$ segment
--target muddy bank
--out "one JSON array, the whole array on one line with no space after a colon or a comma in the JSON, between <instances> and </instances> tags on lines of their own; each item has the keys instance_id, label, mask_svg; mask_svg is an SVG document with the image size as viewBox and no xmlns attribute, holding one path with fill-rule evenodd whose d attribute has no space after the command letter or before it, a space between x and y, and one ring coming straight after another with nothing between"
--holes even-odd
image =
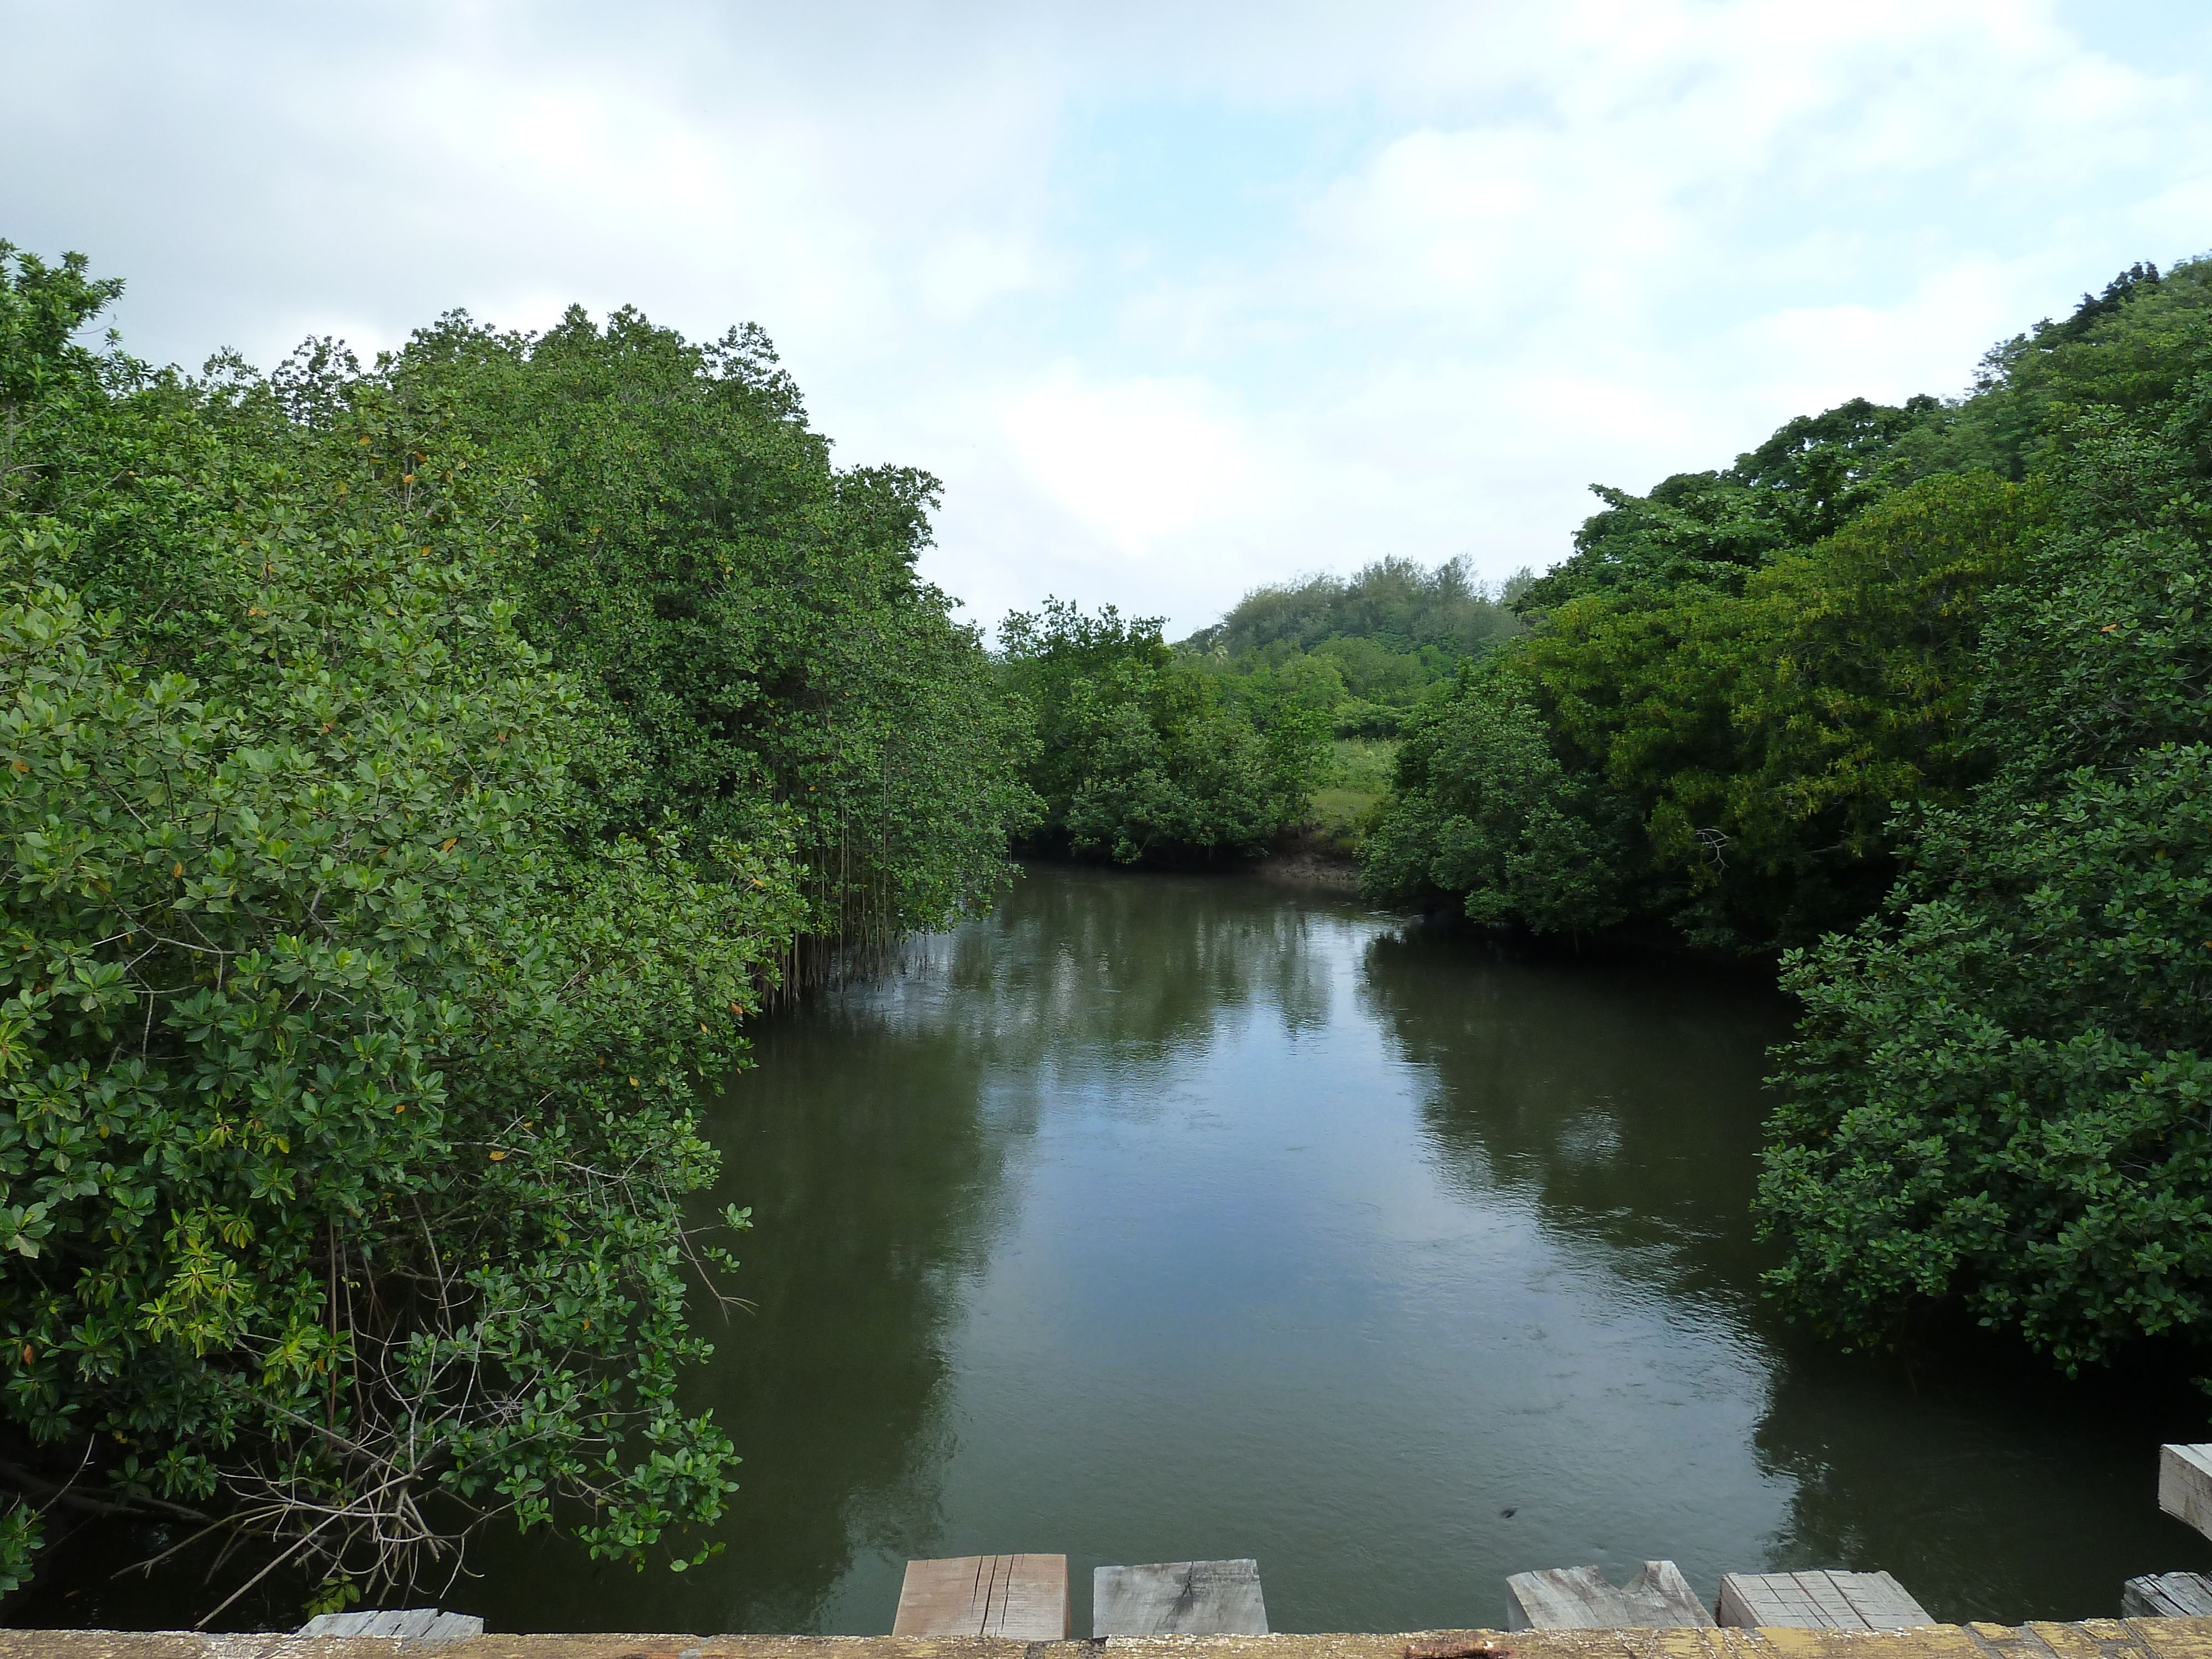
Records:
<instances>
[{"instance_id":1,"label":"muddy bank","mask_svg":"<svg viewBox=\"0 0 2212 1659\"><path fill-rule=\"evenodd\" d=\"M1358 894L1359 881L1358 866L1352 856L1328 843L1301 836L1280 848L1255 866L1255 872L1268 879L1346 894Z\"/></svg>"}]
</instances>

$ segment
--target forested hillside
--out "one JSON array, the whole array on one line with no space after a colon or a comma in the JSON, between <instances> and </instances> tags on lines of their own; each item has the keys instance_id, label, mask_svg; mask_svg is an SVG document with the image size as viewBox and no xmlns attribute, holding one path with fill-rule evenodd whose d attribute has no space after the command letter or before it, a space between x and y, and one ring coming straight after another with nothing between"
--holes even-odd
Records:
<instances>
[{"instance_id":1,"label":"forested hillside","mask_svg":"<svg viewBox=\"0 0 2212 1659\"><path fill-rule=\"evenodd\" d=\"M1411 560L1393 557L1370 562L1348 579L1318 574L1294 586L1263 586L1250 592L1219 623L1181 642L1179 652L1221 680L1224 694L1232 702L1261 704L1285 698L1327 718L1337 738L1388 738L1428 688L1522 631L1510 603L1532 580L1525 571L1492 594L1474 578L1464 556L1426 570Z\"/></svg>"},{"instance_id":2,"label":"forested hillside","mask_svg":"<svg viewBox=\"0 0 2212 1659\"><path fill-rule=\"evenodd\" d=\"M1792 422L1725 470L1669 477L1644 497L1607 489L1569 559L1516 599L1530 632L1432 694L1407 723L1390 803L1366 848L1367 890L1389 902L1454 905L1477 920L1570 939L1627 932L1729 951L1772 952L1806 1011L1799 1040L1780 1055L1788 1100L1773 1121L1759 1212L1787 1256L1770 1283L1792 1310L1851 1341L1886 1341L1929 1304L1954 1302L2075 1365L2145 1335L2205 1334L2212 1289L2203 1216L2212 1201L2212 1145L2203 1123L2212 798L2212 639L2201 593L2212 532L2212 258L2165 272L2137 264L2073 313L1997 346L1966 398L1851 404Z\"/></svg>"},{"instance_id":3,"label":"forested hillside","mask_svg":"<svg viewBox=\"0 0 2212 1659\"><path fill-rule=\"evenodd\" d=\"M732 1486L730 1440L678 1405L678 1376L708 1351L687 1324L686 1289L713 1282L726 1243L685 1224L718 1159L698 1130L696 1091L742 1061L741 1023L799 971L990 899L1036 807L1021 778L1030 720L914 565L935 485L911 471L837 469L757 333L696 346L629 312L520 337L447 317L369 368L324 345L264 376L230 361L194 378L76 343L120 284L0 245L0 827L11 856L0 971L0 1324L7 1340L0 1586L19 1580L57 1516L133 1515L247 1555L328 1607L452 1562L462 1534L492 1516L569 1529L603 1558L696 1559Z\"/></svg>"}]
</instances>

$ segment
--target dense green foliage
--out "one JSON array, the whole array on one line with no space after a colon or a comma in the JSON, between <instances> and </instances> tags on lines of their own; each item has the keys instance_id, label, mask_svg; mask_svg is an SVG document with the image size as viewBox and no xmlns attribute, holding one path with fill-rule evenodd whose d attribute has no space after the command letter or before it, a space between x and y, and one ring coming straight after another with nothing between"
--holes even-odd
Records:
<instances>
[{"instance_id":1,"label":"dense green foliage","mask_svg":"<svg viewBox=\"0 0 2212 1659\"><path fill-rule=\"evenodd\" d=\"M602 335L576 315L542 341L488 334L452 319L368 373L325 347L264 380L234 362L197 381L74 343L118 285L0 246L0 827L9 859L0 974L0 1347L13 1504L0 1523L0 1577L21 1577L53 1504L161 1517L218 1535L265 1540L264 1569L306 1570L328 1600L414 1574L487 1516L565 1526L605 1557L695 1559L731 1487L731 1443L676 1400L680 1369L708 1351L686 1327L685 1287L720 1255L686 1230L686 1204L718 1168L696 1123L695 1090L740 1060L740 1027L805 934L847 939L933 921L988 894L1028 808L1012 765L1027 739L975 641L911 571L929 486L915 475L836 474L755 337L701 351L625 313Z\"/></svg>"},{"instance_id":2,"label":"dense green foliage","mask_svg":"<svg viewBox=\"0 0 2212 1659\"><path fill-rule=\"evenodd\" d=\"M1896 801L1960 805L1996 753L1969 718L1987 611L2051 510L2052 471L2082 410L2144 420L2182 385L2212 301L2212 261L2191 261L2163 276L2138 266L2062 324L2047 324L1991 351L1974 393L1952 404L1922 397L1893 407L1858 401L1792 422L1725 471L1670 477L1642 498L1612 489L1577 536L1575 554L1517 597L1532 630L1468 675L1437 688L1411 720L1399 793L1369 842L1368 890L1394 902L1474 902L1474 912L1544 931L1580 932L1597 913L1725 950L1802 945L1868 915L1899 874L1898 841L1885 830ZM1432 798L1425 749L1455 722L1488 728L1502 718L1492 702L1537 710L1607 890L1594 911L1498 911L1492 888L1463 881L1449 849L1421 824L1449 825L1455 812Z\"/></svg>"},{"instance_id":3,"label":"dense green foliage","mask_svg":"<svg viewBox=\"0 0 2212 1659\"><path fill-rule=\"evenodd\" d=\"M1996 347L1967 398L1852 404L1790 422L1729 467L1602 497L1559 568L1490 594L1455 561L1265 588L1179 647L1153 622L1055 603L1006 618L995 663L915 569L937 485L902 468L839 469L757 331L697 346L629 311L522 337L448 316L368 369L325 343L265 377L229 361L195 380L78 342L119 285L0 247L0 829L9 859L0 943L1 1587L23 1576L56 1504L246 1538L326 1601L414 1574L489 1516L566 1527L605 1558L696 1559L732 1487L730 1441L678 1404L690 1287L729 1263L686 1223L719 1161L698 1130L696 1088L742 1061L744 1018L805 973L990 899L1017 842L1134 864L1249 857L1308 821L1316 788L1401 738L1364 856L1370 894L1570 941L1633 932L1781 957L1806 1017L1787 1050L1759 1202L1789 1307L1850 1341L1887 1340L1918 1304L1954 1299L2075 1364L2212 1321L2203 975L2212 975L2212 260L2128 270L2074 313Z\"/></svg>"},{"instance_id":4,"label":"dense green foliage","mask_svg":"<svg viewBox=\"0 0 2212 1659\"><path fill-rule=\"evenodd\" d=\"M2212 1319L2212 1145L2205 1127L2205 975L2212 975L2211 637L2203 585L2212 541L2212 259L2166 272L2135 266L2075 313L1993 349L1973 392L1956 403L1853 404L1790 424L1726 471L1668 478L1644 498L1607 490L1569 559L1520 597L1529 635L1433 693L1407 723L1390 803L1366 847L1369 891L1564 937L1625 923L1730 950L1784 950L1784 979L1805 1007L1798 1040L1781 1053L1785 1103L1771 1122L1759 1214L1785 1254L1770 1284L1793 1311L1852 1341L1890 1340L1917 1305L1954 1301L2075 1365L2147 1336L2205 1334Z\"/></svg>"},{"instance_id":5,"label":"dense green foliage","mask_svg":"<svg viewBox=\"0 0 2212 1659\"><path fill-rule=\"evenodd\" d=\"M1524 572L1495 597L1474 580L1463 557L1426 571L1409 559L1388 558L1370 563L1348 580L1324 574L1292 586L1263 586L1247 594L1223 621L1183 641L1178 652L1220 679L1222 695L1234 704L1264 708L1286 700L1322 716L1342 739L1392 736L1426 690L1455 673L1461 662L1480 658L1520 632L1521 624L1505 602L1528 580Z\"/></svg>"},{"instance_id":6,"label":"dense green foliage","mask_svg":"<svg viewBox=\"0 0 2212 1659\"><path fill-rule=\"evenodd\" d=\"M1110 606L1094 617L1069 604L1048 599L1041 613L1013 613L1001 624L1002 672L1008 687L1035 714L1037 747L1027 775L1044 805L1038 838L1044 846L1122 862L1184 862L1260 854L1284 830L1304 821L1310 795L1328 766L1327 725L1315 712L1284 696L1231 704L1221 696L1217 680L1170 649L1155 619L1124 619Z\"/></svg>"},{"instance_id":7,"label":"dense green foliage","mask_svg":"<svg viewBox=\"0 0 2212 1659\"><path fill-rule=\"evenodd\" d=\"M1460 895L1467 915L1483 922L1522 921L1541 932L1577 934L1620 920L1613 896L1617 838L1594 823L1589 800L1553 754L1542 715L1508 679L1468 676L1451 696L1433 702L1412 721L1396 760L1395 805L1365 847L1370 886L1388 884L1394 896L1418 896L1431 890Z\"/></svg>"},{"instance_id":8,"label":"dense green foliage","mask_svg":"<svg viewBox=\"0 0 2212 1659\"><path fill-rule=\"evenodd\" d=\"M1681 586L1733 592L1779 551L1816 543L1887 493L1899 480L1898 443L1942 410L1936 399L1923 397L1896 408L1855 399L1820 416L1796 418L1726 471L1670 476L1643 497L1602 486L1594 491L1607 504L1576 533L1573 555L1518 595L1518 608L1538 613L1590 593L1662 591Z\"/></svg>"},{"instance_id":9,"label":"dense green foliage","mask_svg":"<svg viewBox=\"0 0 2212 1659\"><path fill-rule=\"evenodd\" d=\"M1866 913L1893 873L1882 829L1897 799L1954 799L1975 773L1960 726L1984 596L2011 555L2026 511L2019 487L1979 474L1929 478L1893 495L1812 548L1780 553L1740 583L1597 587L1561 603L1522 646L1432 699L1409 725L1395 806L1371 842L1365 874L1372 892L1399 900L1464 895L1471 915L1523 921L1538 931L1582 931L1601 916L1664 919L1703 944L1808 937ZM1575 910L1501 910L1455 872L1456 852L1421 826L1441 811L1430 748L1463 743L1510 717L1544 732L1544 763L1573 791L1582 844L1607 873L1577 877L1589 902Z\"/></svg>"},{"instance_id":10,"label":"dense green foliage","mask_svg":"<svg viewBox=\"0 0 2212 1659\"><path fill-rule=\"evenodd\" d=\"M796 391L757 330L737 331L704 348L623 310L601 331L576 309L543 337L495 333L456 316L417 334L386 376L409 401L452 408L461 429L526 459L536 488L533 562L517 590L521 631L623 714L635 765L603 802L612 823L635 834L672 822L693 838L787 839L805 871L808 932L827 939L878 941L933 922L1006 880L1008 832L1033 810L1016 774L1028 741L1025 711L999 691L972 631L951 621L950 601L915 576L937 481L910 468L832 468L827 441L807 427Z\"/></svg>"},{"instance_id":11,"label":"dense green foliage","mask_svg":"<svg viewBox=\"0 0 2212 1659\"><path fill-rule=\"evenodd\" d=\"M1859 1340L1885 1339L1917 1302L1956 1296L1989 1322L2016 1327L2070 1367L2144 1334L2203 1334L2212 1313L2212 1145L2207 988L2212 975L2212 757L2205 701L2212 638L2205 588L2212 516L2203 498L2212 450L2212 340L2204 340L2197 378L2141 422L2107 414L2078 421L2048 477L2056 520L1996 604L1984 643L1975 726L1997 765L1968 802L1911 816L1909 869L1881 915L1786 963L1785 979L1808 1008L1799 1040L1784 1055L1790 1101L1777 1116L1759 1202L1790 1251L1775 1284L1791 1304L1826 1328Z\"/></svg>"}]
</instances>

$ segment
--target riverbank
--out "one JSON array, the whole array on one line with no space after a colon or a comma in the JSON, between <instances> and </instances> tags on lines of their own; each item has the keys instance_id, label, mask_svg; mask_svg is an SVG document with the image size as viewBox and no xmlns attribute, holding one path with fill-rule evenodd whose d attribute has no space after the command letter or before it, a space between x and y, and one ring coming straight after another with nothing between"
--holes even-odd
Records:
<instances>
[{"instance_id":1,"label":"riverbank","mask_svg":"<svg viewBox=\"0 0 2212 1659\"><path fill-rule=\"evenodd\" d=\"M1336 893L1357 895L1359 885L1359 869L1356 859L1336 845L1316 835L1305 833L1291 838L1254 866L1254 872L1265 879Z\"/></svg>"},{"instance_id":2,"label":"riverbank","mask_svg":"<svg viewBox=\"0 0 2212 1659\"><path fill-rule=\"evenodd\" d=\"M1422 1659L1422 1655L1488 1654L1509 1659L2206 1659L2212 1655L2212 1618L1928 1626L1907 1631L1852 1632L1812 1629L1658 1629L1295 1634L1260 1637L1159 1637L1030 1644L995 1639L612 1633L479 1636L428 1647L383 1638L306 1638L276 1633L207 1636L191 1632L0 1631L0 1659L388 1659L420 1654L447 1659L1095 1659L1101 1649L1130 1659Z\"/></svg>"}]
</instances>

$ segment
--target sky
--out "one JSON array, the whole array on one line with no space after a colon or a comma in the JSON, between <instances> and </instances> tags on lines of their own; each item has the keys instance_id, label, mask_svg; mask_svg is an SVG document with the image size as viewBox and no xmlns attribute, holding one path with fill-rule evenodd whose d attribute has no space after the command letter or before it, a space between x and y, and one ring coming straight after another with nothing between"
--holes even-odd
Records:
<instances>
[{"instance_id":1,"label":"sky","mask_svg":"<svg viewBox=\"0 0 2212 1659\"><path fill-rule=\"evenodd\" d=\"M1642 491L1671 472L1723 465L1788 418L1847 399L1963 392L1983 351L2145 258L2163 264L2212 250L2212 6L1945 0L1545 0L1545 3L941 0L941 3L195 3L0 1L0 238L47 256L74 249L130 284L112 318L137 356L193 366L227 346L269 368L307 335L339 335L366 356L452 307L518 329L628 303L696 338L751 320L769 331L842 464L918 465L945 483L926 572L981 623L1050 594L1167 618L1171 637L1207 623L1254 586L1396 554L1430 563L1464 554L1487 579L1565 557L1596 482Z\"/></svg>"}]
</instances>

